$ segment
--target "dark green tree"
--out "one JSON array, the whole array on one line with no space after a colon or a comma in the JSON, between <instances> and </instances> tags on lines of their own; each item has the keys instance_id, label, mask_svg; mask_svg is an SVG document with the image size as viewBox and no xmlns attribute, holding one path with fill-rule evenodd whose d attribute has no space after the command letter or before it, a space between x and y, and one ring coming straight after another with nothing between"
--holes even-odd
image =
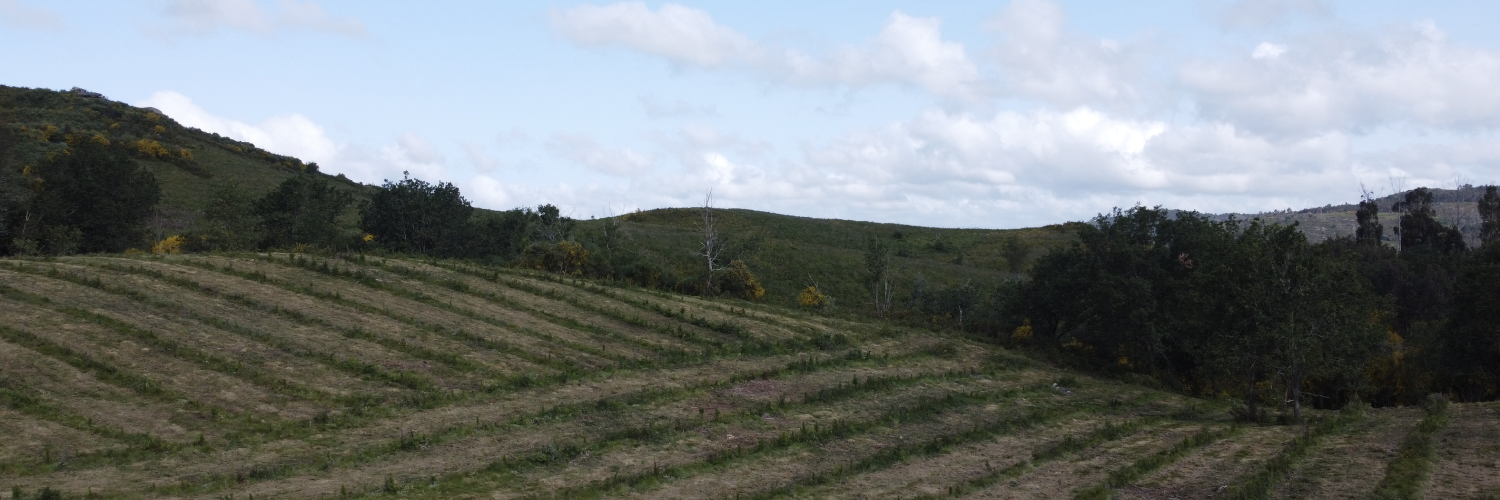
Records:
<instances>
[{"instance_id":1,"label":"dark green tree","mask_svg":"<svg viewBox=\"0 0 1500 500\"><path fill-rule=\"evenodd\" d=\"M145 242L146 222L161 197L161 191L154 176L121 151L90 140L74 141L64 152L54 154L37 166L36 173L39 180L35 197L31 201L29 227L24 232L38 235L46 250L52 253L91 252L117 252Z\"/></svg>"},{"instance_id":2,"label":"dark green tree","mask_svg":"<svg viewBox=\"0 0 1500 500\"><path fill-rule=\"evenodd\" d=\"M1486 186L1486 192L1476 205L1482 222L1480 238L1481 245L1490 245L1500 240L1500 194L1495 186Z\"/></svg>"},{"instance_id":3,"label":"dark green tree","mask_svg":"<svg viewBox=\"0 0 1500 500\"><path fill-rule=\"evenodd\" d=\"M288 248L298 244L329 247L339 235L340 229L337 220L340 215L353 201L353 194L331 184L319 174L301 173L290 177L254 203L253 212L259 219L264 236L261 245L267 248Z\"/></svg>"},{"instance_id":4,"label":"dark green tree","mask_svg":"<svg viewBox=\"0 0 1500 500\"><path fill-rule=\"evenodd\" d=\"M405 177L396 183L387 180L362 211L360 225L361 229L374 236L377 244L396 251L451 256L462 255L468 236L469 220L473 212L470 202L462 197L459 189L450 183L431 184L411 177L404 172Z\"/></svg>"},{"instance_id":5,"label":"dark green tree","mask_svg":"<svg viewBox=\"0 0 1500 500\"><path fill-rule=\"evenodd\" d=\"M1001 242L1000 247L1000 253L1005 260L1009 271L1014 274L1020 274L1025 270L1026 260L1030 253L1031 249L1029 245L1022 241L1017 236L1006 236Z\"/></svg>"},{"instance_id":6,"label":"dark green tree","mask_svg":"<svg viewBox=\"0 0 1500 500\"><path fill-rule=\"evenodd\" d=\"M1432 206L1433 200L1432 192L1423 186L1407 192L1403 200L1394 204L1392 210L1401 214L1397 229L1402 251L1415 250L1424 250L1447 254L1462 252L1466 248L1461 234L1457 229L1445 226L1436 220L1436 214Z\"/></svg>"},{"instance_id":7,"label":"dark green tree","mask_svg":"<svg viewBox=\"0 0 1500 500\"><path fill-rule=\"evenodd\" d=\"M1379 212L1379 205L1366 193L1363 200L1359 203L1356 213L1357 226L1355 239L1359 244L1373 246L1381 245L1384 233L1384 229L1378 218Z\"/></svg>"},{"instance_id":8,"label":"dark green tree","mask_svg":"<svg viewBox=\"0 0 1500 500\"><path fill-rule=\"evenodd\" d=\"M212 194L205 208L203 219L204 234L212 248L223 250L246 250L254 248L263 238L260 222L254 211L255 199L234 184L221 187Z\"/></svg>"},{"instance_id":9,"label":"dark green tree","mask_svg":"<svg viewBox=\"0 0 1500 500\"><path fill-rule=\"evenodd\" d=\"M1450 330L1443 339L1441 368L1452 382L1461 398L1467 401L1477 401L1496 397L1500 382L1500 245L1490 244L1475 255L1473 260L1466 265L1454 287Z\"/></svg>"}]
</instances>

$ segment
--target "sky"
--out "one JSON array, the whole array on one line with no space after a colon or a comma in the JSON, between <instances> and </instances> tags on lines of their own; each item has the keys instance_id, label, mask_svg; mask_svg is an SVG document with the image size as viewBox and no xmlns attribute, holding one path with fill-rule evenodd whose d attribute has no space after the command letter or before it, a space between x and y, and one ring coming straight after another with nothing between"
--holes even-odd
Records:
<instances>
[{"instance_id":1,"label":"sky","mask_svg":"<svg viewBox=\"0 0 1500 500\"><path fill-rule=\"evenodd\" d=\"M60 1L0 0L0 85L58 89L81 87L129 104L157 107L181 124L255 143L372 185L409 176L453 183L478 207L502 209L551 203L577 218L701 204L710 192L716 205L806 216L950 227L1017 228L1073 221L1136 204L1214 212L1256 212L1358 201L1362 188L1378 194L1404 187L1494 183L1500 175L1500 1L1437 2L1277 0L1050 1L617 2L218 0Z\"/></svg>"}]
</instances>

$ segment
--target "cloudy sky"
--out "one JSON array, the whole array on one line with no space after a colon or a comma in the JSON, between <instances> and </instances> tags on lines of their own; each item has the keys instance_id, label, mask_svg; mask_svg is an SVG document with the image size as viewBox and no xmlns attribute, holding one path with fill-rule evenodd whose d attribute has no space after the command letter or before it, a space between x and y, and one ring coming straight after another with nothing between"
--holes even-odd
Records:
<instances>
[{"instance_id":1,"label":"cloudy sky","mask_svg":"<svg viewBox=\"0 0 1500 500\"><path fill-rule=\"evenodd\" d=\"M710 189L720 205L800 215L957 227L1013 228L1084 219L1115 206L1158 205L1215 212L1298 208L1357 200L1361 184L1371 189L1500 182L1500 1L1436 2L1279 0L1059 1L599 2L424 2L200 0L89 2L0 0L0 85L64 89L80 86L126 103L158 107L185 125L236 137L370 184L411 175L456 183L477 206L500 209L554 202L576 217L699 203Z\"/></svg>"}]
</instances>

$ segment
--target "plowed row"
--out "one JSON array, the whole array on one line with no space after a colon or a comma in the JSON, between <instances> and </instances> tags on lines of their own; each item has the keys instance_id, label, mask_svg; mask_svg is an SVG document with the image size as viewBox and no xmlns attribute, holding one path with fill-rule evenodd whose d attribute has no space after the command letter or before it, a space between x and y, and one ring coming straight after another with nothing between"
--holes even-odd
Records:
<instances>
[{"instance_id":1,"label":"plowed row","mask_svg":"<svg viewBox=\"0 0 1500 500\"><path fill-rule=\"evenodd\" d=\"M1152 389L1058 371L976 339L731 301L685 297L471 264L390 258L329 259L285 254L151 256L87 256L45 260L0 260L0 478L29 498L42 488L100 498L280 498L401 496L407 498L1093 498L1206 498L1238 493L1253 477L1272 482L1263 495L1278 498L1362 498L1373 494L1423 413L1414 409L1371 410L1363 414L1317 414L1318 427L1239 427L1224 419L1223 403L1199 401ZM1482 497L1500 489L1500 450L1494 445L1500 420L1494 405L1456 405L1440 435L1429 490L1443 498Z\"/></svg>"}]
</instances>

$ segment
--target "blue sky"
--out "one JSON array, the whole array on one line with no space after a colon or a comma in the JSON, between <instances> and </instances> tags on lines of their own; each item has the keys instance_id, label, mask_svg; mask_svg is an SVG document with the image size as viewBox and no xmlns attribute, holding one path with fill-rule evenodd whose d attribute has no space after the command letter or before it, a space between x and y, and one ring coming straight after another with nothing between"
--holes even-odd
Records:
<instances>
[{"instance_id":1,"label":"blue sky","mask_svg":"<svg viewBox=\"0 0 1500 500\"><path fill-rule=\"evenodd\" d=\"M456 183L477 206L497 209L554 202L576 217L698 203L712 189L719 205L802 215L942 226L1008 228L1084 219L1115 206L1158 205L1216 212L1249 212L1354 201L1363 185L1379 192L1395 184L1439 186L1500 181L1500 33L1493 29L1500 3L1288 0L1113 2L1027 0L987 2L389 2L206 0L87 2L0 0L0 84L59 89L82 87L131 104L157 106L179 122L249 141L369 183L411 175Z\"/></svg>"}]
</instances>

